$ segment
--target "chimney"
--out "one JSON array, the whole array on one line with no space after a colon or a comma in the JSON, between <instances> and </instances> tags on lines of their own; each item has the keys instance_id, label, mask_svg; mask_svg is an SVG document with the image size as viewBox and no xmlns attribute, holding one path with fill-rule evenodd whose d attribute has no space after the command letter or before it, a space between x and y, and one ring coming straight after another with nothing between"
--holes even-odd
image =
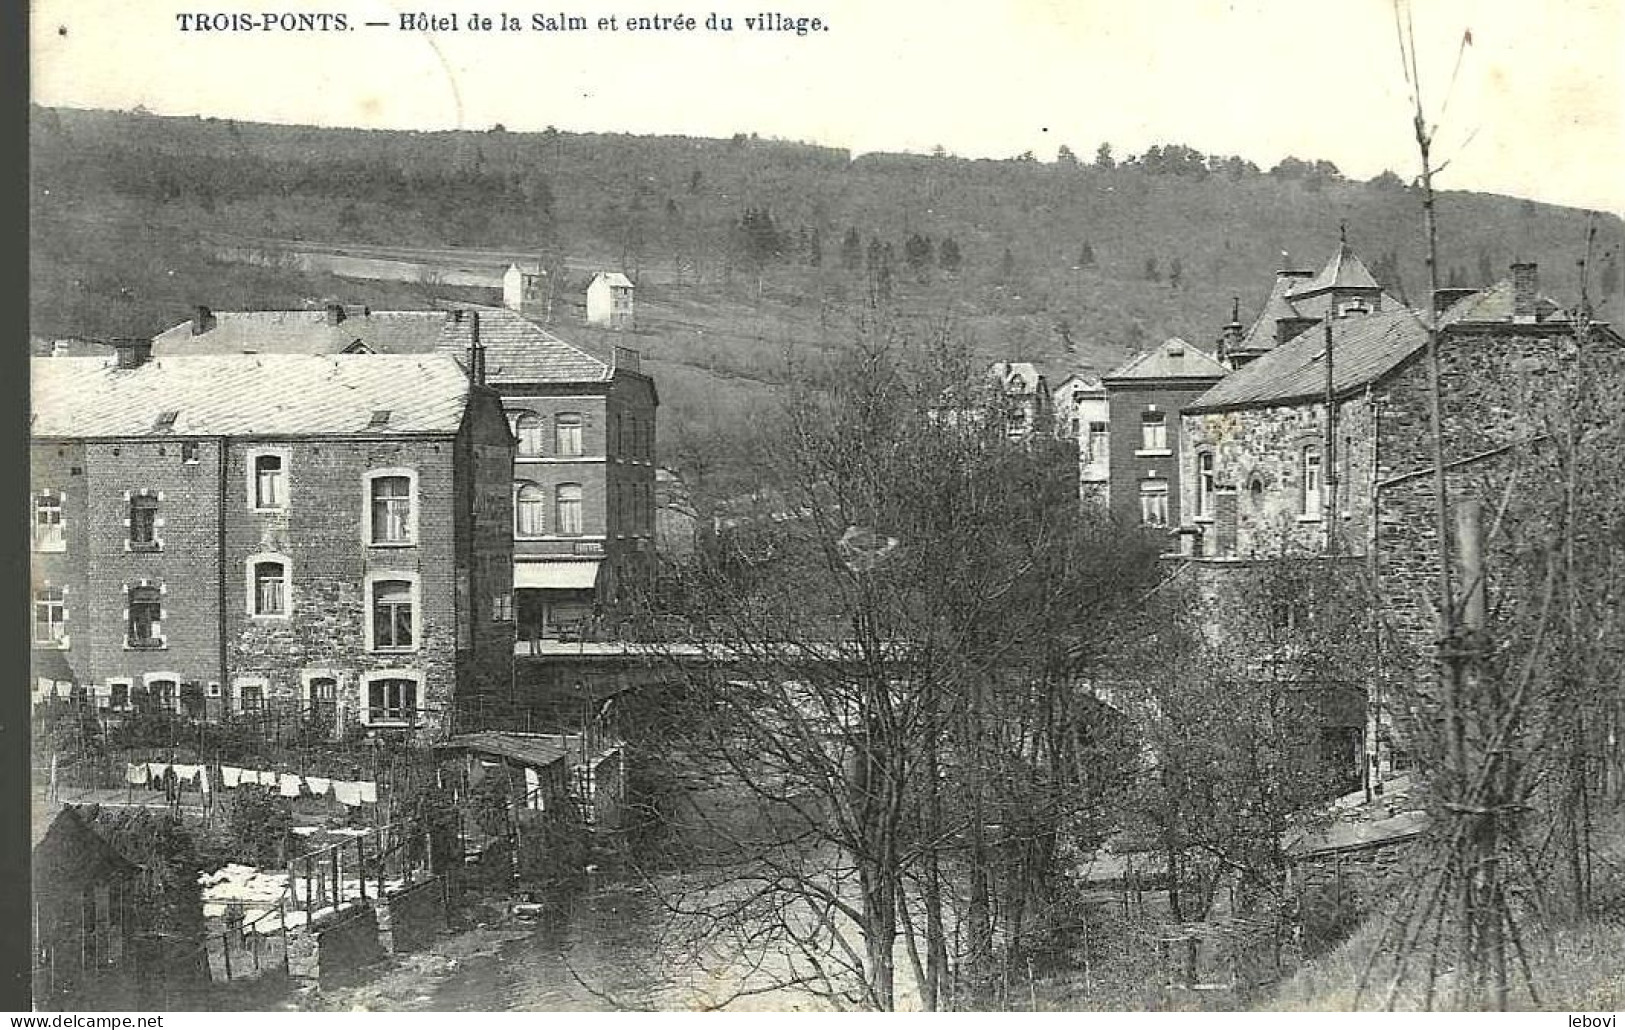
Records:
<instances>
[{"instance_id":1,"label":"chimney","mask_svg":"<svg viewBox=\"0 0 1625 1030\"><path fill-rule=\"evenodd\" d=\"M469 312L470 340L468 356L468 373L472 382L480 386L486 385L486 353L481 338L478 312Z\"/></svg>"},{"instance_id":2,"label":"chimney","mask_svg":"<svg viewBox=\"0 0 1625 1030\"><path fill-rule=\"evenodd\" d=\"M140 367L149 361L152 355L152 340L148 338L117 338L112 341L116 357L115 367L122 369L132 369Z\"/></svg>"},{"instance_id":3,"label":"chimney","mask_svg":"<svg viewBox=\"0 0 1625 1030\"><path fill-rule=\"evenodd\" d=\"M1231 319L1222 329L1219 348L1221 360L1228 360L1230 355L1239 347L1244 337L1245 330L1239 319L1239 297L1234 297Z\"/></svg>"},{"instance_id":4,"label":"chimney","mask_svg":"<svg viewBox=\"0 0 1625 1030\"><path fill-rule=\"evenodd\" d=\"M216 324L216 319L209 307L202 305L197 305L194 309L191 325L191 335L196 336L204 334L214 328Z\"/></svg>"},{"instance_id":5,"label":"chimney","mask_svg":"<svg viewBox=\"0 0 1625 1030\"><path fill-rule=\"evenodd\" d=\"M346 314L344 306L337 303L330 303L325 306L325 320L328 325L333 326L337 326L345 320Z\"/></svg>"},{"instance_id":6,"label":"chimney","mask_svg":"<svg viewBox=\"0 0 1625 1030\"><path fill-rule=\"evenodd\" d=\"M1537 265L1532 262L1519 262L1511 265L1513 289L1513 322L1533 322L1537 320L1538 280Z\"/></svg>"}]
</instances>

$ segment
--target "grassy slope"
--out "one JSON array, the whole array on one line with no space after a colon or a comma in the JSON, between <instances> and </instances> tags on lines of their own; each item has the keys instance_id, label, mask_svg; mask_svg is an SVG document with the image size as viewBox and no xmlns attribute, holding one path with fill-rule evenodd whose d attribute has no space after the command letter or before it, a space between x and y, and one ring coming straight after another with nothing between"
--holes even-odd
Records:
<instances>
[{"instance_id":1,"label":"grassy slope","mask_svg":"<svg viewBox=\"0 0 1625 1030\"><path fill-rule=\"evenodd\" d=\"M1599 821L1595 837L1598 847L1594 868L1595 898L1600 915L1576 924L1542 927L1530 919L1521 926L1540 1003L1536 1005L1524 990L1522 977L1513 969L1512 1008L1525 1009L1607 1012L1625 1010L1625 960L1621 953L1621 941L1625 939L1625 807L1618 807ZM1373 949L1379 945L1386 926L1382 918L1373 918L1340 947L1317 960L1306 963L1262 1008L1291 1010L1352 1010ZM1393 975L1392 957L1386 954L1377 962L1358 1006L1363 1009L1383 1008ZM1407 982L1394 997L1393 1009L1416 1010L1424 1007L1424 992L1420 984ZM1451 982L1447 973L1440 978L1434 1009L1451 1007ZM1411 981L1428 960L1426 953L1411 957ZM1451 957L1443 955L1440 968L1448 969Z\"/></svg>"},{"instance_id":2,"label":"grassy slope","mask_svg":"<svg viewBox=\"0 0 1625 1030\"><path fill-rule=\"evenodd\" d=\"M780 142L560 134L365 132L97 112L36 111L33 137L31 325L37 335L138 335L172 326L197 302L220 308L304 306L332 297L384 308L422 305L429 294L421 285L347 281L285 269L226 264L214 258L209 239L218 234L429 247L456 245L563 251L573 268L637 266L642 331L626 342L643 350L661 383L664 443L711 435L742 418L786 375L784 357L809 357L836 344L867 311L865 274L840 267L841 240L849 227L893 247L897 269L891 315L904 323L953 326L983 357L1035 360L1057 380L1071 370L1106 371L1128 353L1174 334L1210 346L1236 297L1250 320L1286 250L1296 265L1318 265L1334 247L1340 221L1368 261L1393 251L1413 299L1423 284L1416 198L1405 191L1343 181L1316 185L1264 175L1187 177L1020 162L870 155L851 161L843 151ZM1571 301L1585 221L1579 212L1493 196L1448 193L1440 199L1445 265L1476 281L1481 264L1499 276L1514 256L1541 261L1549 293ZM770 207L780 227L820 232L823 264L775 263L759 278L743 259L731 228L750 206ZM958 275L903 267L903 241L910 232L957 240L965 256ZM374 166L431 178L388 195L344 189L344 176ZM485 202L467 178L506 191L498 217L477 217ZM1599 249L1619 248L1625 236L1618 219L1602 220ZM586 333L572 311L554 327L567 338ZM1074 268L1084 241L1096 255L1093 267ZM1177 288L1166 280L1176 259L1184 271ZM1147 259L1158 263L1158 281L1145 277Z\"/></svg>"}]
</instances>

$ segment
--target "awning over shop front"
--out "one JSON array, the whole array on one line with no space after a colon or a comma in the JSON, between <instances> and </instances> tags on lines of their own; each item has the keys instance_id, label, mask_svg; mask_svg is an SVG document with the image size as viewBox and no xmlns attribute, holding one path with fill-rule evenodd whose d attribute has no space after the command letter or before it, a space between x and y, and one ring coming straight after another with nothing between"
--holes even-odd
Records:
<instances>
[{"instance_id":1,"label":"awning over shop front","mask_svg":"<svg viewBox=\"0 0 1625 1030\"><path fill-rule=\"evenodd\" d=\"M600 562L594 561L548 561L544 562L523 562L515 564L513 585L515 589L589 590L595 588Z\"/></svg>"}]
</instances>

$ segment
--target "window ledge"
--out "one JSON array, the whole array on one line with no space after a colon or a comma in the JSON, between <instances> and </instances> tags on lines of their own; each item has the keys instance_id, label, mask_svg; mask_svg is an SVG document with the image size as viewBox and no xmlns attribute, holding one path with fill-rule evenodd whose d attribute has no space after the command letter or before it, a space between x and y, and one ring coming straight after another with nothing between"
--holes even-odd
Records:
<instances>
[{"instance_id":1,"label":"window ledge","mask_svg":"<svg viewBox=\"0 0 1625 1030\"><path fill-rule=\"evenodd\" d=\"M1173 453L1171 449L1141 449L1134 452L1135 457L1165 457L1172 456Z\"/></svg>"},{"instance_id":2,"label":"window ledge","mask_svg":"<svg viewBox=\"0 0 1625 1030\"><path fill-rule=\"evenodd\" d=\"M407 541L369 541L367 546L372 548L393 549L409 548L417 545L414 541L409 540Z\"/></svg>"},{"instance_id":3,"label":"window ledge","mask_svg":"<svg viewBox=\"0 0 1625 1030\"><path fill-rule=\"evenodd\" d=\"M127 542L127 550L131 553L157 553L163 550L162 541L147 543Z\"/></svg>"},{"instance_id":4,"label":"window ledge","mask_svg":"<svg viewBox=\"0 0 1625 1030\"><path fill-rule=\"evenodd\" d=\"M36 650L48 650L65 651L70 649L69 637L65 636L60 639L47 641L42 641L36 640L32 642L32 648Z\"/></svg>"},{"instance_id":5,"label":"window ledge","mask_svg":"<svg viewBox=\"0 0 1625 1030\"><path fill-rule=\"evenodd\" d=\"M377 654L414 654L418 652L418 647L373 647L368 649L368 653Z\"/></svg>"},{"instance_id":6,"label":"window ledge","mask_svg":"<svg viewBox=\"0 0 1625 1030\"><path fill-rule=\"evenodd\" d=\"M1323 521L1323 516L1317 514L1313 515L1307 514L1296 516L1296 522L1305 524L1312 523L1319 523Z\"/></svg>"},{"instance_id":7,"label":"window ledge","mask_svg":"<svg viewBox=\"0 0 1625 1030\"><path fill-rule=\"evenodd\" d=\"M35 543L32 549L36 552L43 553L64 553L68 550L65 544L45 544Z\"/></svg>"},{"instance_id":8,"label":"window ledge","mask_svg":"<svg viewBox=\"0 0 1625 1030\"><path fill-rule=\"evenodd\" d=\"M248 616L251 620L262 621L279 621L284 622L289 620L290 616L288 613L279 613L273 614L249 612Z\"/></svg>"},{"instance_id":9,"label":"window ledge","mask_svg":"<svg viewBox=\"0 0 1625 1030\"><path fill-rule=\"evenodd\" d=\"M288 510L287 506L264 508L250 506L248 510L254 514L286 514Z\"/></svg>"},{"instance_id":10,"label":"window ledge","mask_svg":"<svg viewBox=\"0 0 1625 1030\"><path fill-rule=\"evenodd\" d=\"M1194 522L1204 524L1210 524L1215 521L1215 517L1211 515L1196 515L1192 517Z\"/></svg>"},{"instance_id":11,"label":"window ledge","mask_svg":"<svg viewBox=\"0 0 1625 1030\"><path fill-rule=\"evenodd\" d=\"M123 648L128 651L148 651L167 650L167 640L157 640L146 643L136 643L126 640Z\"/></svg>"}]
</instances>

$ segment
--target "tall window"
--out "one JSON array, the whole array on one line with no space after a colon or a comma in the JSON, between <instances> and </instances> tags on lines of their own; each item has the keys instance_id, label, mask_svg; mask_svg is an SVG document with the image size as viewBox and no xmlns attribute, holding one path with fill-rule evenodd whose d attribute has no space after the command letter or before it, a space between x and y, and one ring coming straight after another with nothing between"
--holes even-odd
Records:
<instances>
[{"instance_id":1,"label":"tall window","mask_svg":"<svg viewBox=\"0 0 1625 1030\"><path fill-rule=\"evenodd\" d=\"M1089 432L1087 450L1089 463L1104 461L1107 457L1109 444L1109 423L1102 421L1090 421L1088 432Z\"/></svg>"},{"instance_id":2,"label":"tall window","mask_svg":"<svg viewBox=\"0 0 1625 1030\"><path fill-rule=\"evenodd\" d=\"M380 580L372 584L373 597L372 602L373 623L372 628L372 647L377 650L406 650L415 646L413 585L409 582L401 580Z\"/></svg>"},{"instance_id":3,"label":"tall window","mask_svg":"<svg viewBox=\"0 0 1625 1030\"><path fill-rule=\"evenodd\" d=\"M515 496L515 535L521 537L535 537L545 534L545 512L546 498L544 489L535 483L526 481L517 484Z\"/></svg>"},{"instance_id":4,"label":"tall window","mask_svg":"<svg viewBox=\"0 0 1625 1030\"><path fill-rule=\"evenodd\" d=\"M1141 484L1141 500L1142 522L1145 526L1164 527L1168 525L1168 484L1164 481L1146 482Z\"/></svg>"},{"instance_id":5,"label":"tall window","mask_svg":"<svg viewBox=\"0 0 1625 1030\"><path fill-rule=\"evenodd\" d=\"M330 728L335 727L337 720L337 682L335 678L327 676L310 678L309 687L310 718L312 722L321 727Z\"/></svg>"},{"instance_id":6,"label":"tall window","mask_svg":"<svg viewBox=\"0 0 1625 1030\"><path fill-rule=\"evenodd\" d=\"M274 560L266 560L253 563L253 595L252 614L256 616L285 616L289 614L288 603L288 576L286 563Z\"/></svg>"},{"instance_id":7,"label":"tall window","mask_svg":"<svg viewBox=\"0 0 1625 1030\"><path fill-rule=\"evenodd\" d=\"M583 454L582 417L579 413L566 412L555 415L555 451L558 456L579 456Z\"/></svg>"},{"instance_id":8,"label":"tall window","mask_svg":"<svg viewBox=\"0 0 1625 1030\"><path fill-rule=\"evenodd\" d=\"M1301 482L1302 486L1301 510L1304 517L1319 517L1322 512L1322 479L1321 456L1319 448L1315 446L1309 446L1302 450Z\"/></svg>"},{"instance_id":9,"label":"tall window","mask_svg":"<svg viewBox=\"0 0 1625 1030\"><path fill-rule=\"evenodd\" d=\"M131 550L156 550L158 545L157 530L158 499L149 495L135 495L130 500L129 538Z\"/></svg>"},{"instance_id":10,"label":"tall window","mask_svg":"<svg viewBox=\"0 0 1625 1030\"><path fill-rule=\"evenodd\" d=\"M412 542L412 502L410 477L402 475L380 475L371 478L371 543L376 544L404 544Z\"/></svg>"},{"instance_id":11,"label":"tall window","mask_svg":"<svg viewBox=\"0 0 1625 1030\"><path fill-rule=\"evenodd\" d=\"M532 412L521 412L514 421L514 433L518 440L517 451L520 456L535 457L544 455L544 437L542 420Z\"/></svg>"},{"instance_id":12,"label":"tall window","mask_svg":"<svg viewBox=\"0 0 1625 1030\"><path fill-rule=\"evenodd\" d=\"M33 642L37 644L52 646L62 646L67 638L65 594L61 587L44 587L34 592Z\"/></svg>"},{"instance_id":13,"label":"tall window","mask_svg":"<svg viewBox=\"0 0 1625 1030\"><path fill-rule=\"evenodd\" d=\"M1163 451L1168 449L1167 444L1166 421L1165 414L1160 412L1144 412L1142 416L1142 437L1141 450L1150 451Z\"/></svg>"},{"instance_id":14,"label":"tall window","mask_svg":"<svg viewBox=\"0 0 1625 1030\"><path fill-rule=\"evenodd\" d=\"M128 645L133 648L156 648L164 646L161 622L162 613L160 590L155 586L136 586L128 591Z\"/></svg>"},{"instance_id":15,"label":"tall window","mask_svg":"<svg viewBox=\"0 0 1625 1030\"><path fill-rule=\"evenodd\" d=\"M261 454L254 457L254 508L262 510L278 510L286 507L287 495L286 471L284 457L278 454Z\"/></svg>"},{"instance_id":16,"label":"tall window","mask_svg":"<svg viewBox=\"0 0 1625 1030\"><path fill-rule=\"evenodd\" d=\"M257 680L242 680L237 685L239 710L244 713L259 713L266 710L265 684Z\"/></svg>"},{"instance_id":17,"label":"tall window","mask_svg":"<svg viewBox=\"0 0 1625 1030\"><path fill-rule=\"evenodd\" d=\"M54 493L37 495L34 503L33 544L35 550L44 551L65 551L65 538L62 500L60 495Z\"/></svg>"},{"instance_id":18,"label":"tall window","mask_svg":"<svg viewBox=\"0 0 1625 1030\"><path fill-rule=\"evenodd\" d=\"M582 488L580 484L566 483L558 486L556 493L556 530L559 535L581 535L583 531L582 504Z\"/></svg>"},{"instance_id":19,"label":"tall window","mask_svg":"<svg viewBox=\"0 0 1625 1030\"><path fill-rule=\"evenodd\" d=\"M1212 452L1204 451L1197 456L1197 472L1196 493L1197 507L1196 516L1201 517L1210 517L1213 513L1213 501L1215 490L1215 458Z\"/></svg>"},{"instance_id":20,"label":"tall window","mask_svg":"<svg viewBox=\"0 0 1625 1030\"><path fill-rule=\"evenodd\" d=\"M367 692L369 722L397 722L410 723L415 721L418 707L417 684L414 680L403 678L381 678L369 680Z\"/></svg>"}]
</instances>

